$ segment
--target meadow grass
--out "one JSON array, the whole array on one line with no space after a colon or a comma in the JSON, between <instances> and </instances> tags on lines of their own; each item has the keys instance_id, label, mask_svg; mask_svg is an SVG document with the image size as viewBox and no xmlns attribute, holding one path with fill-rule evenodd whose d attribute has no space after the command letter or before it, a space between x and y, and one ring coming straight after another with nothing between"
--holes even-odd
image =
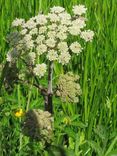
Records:
<instances>
[{"instance_id":1,"label":"meadow grass","mask_svg":"<svg viewBox=\"0 0 117 156\"><path fill-rule=\"evenodd\" d=\"M59 5L65 7L70 12L73 5L78 4L85 4L88 9L87 16L89 20L87 28L91 29L96 33L92 43L84 45L84 49L82 54L78 58L76 57L73 59L71 64L66 68L80 75L80 82L82 90L82 96L78 105L68 104L65 105L56 100L54 101L55 105L54 109L55 115L55 125L56 129L55 140L58 145L64 145L64 133L67 134L69 141L69 147L65 149L72 151L74 156L110 156L113 154L117 155L117 9L117 0L97 0L93 1L89 0L0 0L0 67L5 61L5 57L8 50L8 46L6 42L6 36L10 31L11 23L16 17L27 19L35 15L39 12L48 12L49 8L55 5ZM14 89L12 94L8 94L3 87L0 94L0 139L0 156L9 156L28 155L27 151L29 152L27 139L22 139L22 134L19 132L20 128L20 121L12 115L14 110L21 107L24 109L39 108L43 108L43 100L36 89L29 86L24 87L17 85ZM62 122L64 118L70 119L71 125ZM34 145L34 155L39 155L37 151L38 146ZM55 67L55 72L58 76L61 68ZM21 93L25 90L26 97ZM45 156L49 155L44 151Z\"/></svg>"}]
</instances>

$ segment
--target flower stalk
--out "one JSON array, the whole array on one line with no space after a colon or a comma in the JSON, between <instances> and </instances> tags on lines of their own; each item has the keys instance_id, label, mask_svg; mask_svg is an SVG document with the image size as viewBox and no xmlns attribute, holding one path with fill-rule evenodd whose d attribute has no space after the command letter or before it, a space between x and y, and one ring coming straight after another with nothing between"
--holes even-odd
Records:
<instances>
[{"instance_id":1,"label":"flower stalk","mask_svg":"<svg viewBox=\"0 0 117 156\"><path fill-rule=\"evenodd\" d=\"M48 85L47 94L45 98L45 110L51 113L52 115L53 113L53 108L52 99L53 95L52 82L53 68L53 62L51 61L49 62L48 71Z\"/></svg>"}]
</instances>

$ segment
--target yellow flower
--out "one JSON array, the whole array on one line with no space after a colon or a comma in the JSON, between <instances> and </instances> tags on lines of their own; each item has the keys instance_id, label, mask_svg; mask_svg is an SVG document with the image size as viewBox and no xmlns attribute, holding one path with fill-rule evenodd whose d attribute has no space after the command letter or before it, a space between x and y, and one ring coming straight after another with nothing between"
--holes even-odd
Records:
<instances>
[{"instance_id":1,"label":"yellow flower","mask_svg":"<svg viewBox=\"0 0 117 156\"><path fill-rule=\"evenodd\" d=\"M22 109L19 109L16 113L15 111L15 116L18 117L24 116L22 115L24 114Z\"/></svg>"}]
</instances>

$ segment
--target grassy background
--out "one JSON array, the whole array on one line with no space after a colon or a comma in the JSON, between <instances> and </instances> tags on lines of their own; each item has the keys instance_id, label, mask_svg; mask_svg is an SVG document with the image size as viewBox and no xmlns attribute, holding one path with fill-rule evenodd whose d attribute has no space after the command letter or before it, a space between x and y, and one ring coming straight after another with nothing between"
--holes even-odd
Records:
<instances>
[{"instance_id":1,"label":"grassy background","mask_svg":"<svg viewBox=\"0 0 117 156\"><path fill-rule=\"evenodd\" d=\"M69 149L75 153L71 155L78 156L78 155L85 156L97 155L101 156L103 155L107 156L112 151L117 154L117 89L117 9L117 1L115 0L46 0L0 0L0 63L4 62L8 47L5 41L5 36L9 33L11 24L14 18L18 17L27 19L33 16L39 12L39 11L48 12L49 8L55 5L59 5L65 7L70 13L72 5L79 4L85 4L88 9L87 16L89 20L87 28L93 29L95 33L95 37L92 43L85 45L84 51L79 58L74 58L72 62L68 67L69 70L72 70L76 73L80 74L80 82L82 87L83 95L78 105L61 105L62 110L64 110L64 115L60 115L58 112L58 101L55 100L55 113L57 117L62 120L66 116L70 118L70 120L79 113L79 117L74 124L76 126L70 125L65 125L60 121L56 121L56 126L59 125L56 129L56 136L58 144L64 144L62 133L65 127L65 132L69 137ZM29 88L25 88L27 97L22 97L22 86L18 85L14 90L12 95L8 95L3 89L1 93L0 102L0 120L1 118L0 125L1 129L0 130L1 141L0 142L0 150L1 156L6 156L27 155L26 151L20 147L23 143L24 148L27 145L25 140L22 144L21 135L18 130L19 130L19 121L13 117L12 113L14 109L21 107L25 109L27 103L30 103L30 108L34 108L42 105L42 99L38 100L39 99L37 90L33 89L32 88L32 92L28 90L33 86L29 86ZM61 124L62 129L58 128Z\"/></svg>"}]
</instances>

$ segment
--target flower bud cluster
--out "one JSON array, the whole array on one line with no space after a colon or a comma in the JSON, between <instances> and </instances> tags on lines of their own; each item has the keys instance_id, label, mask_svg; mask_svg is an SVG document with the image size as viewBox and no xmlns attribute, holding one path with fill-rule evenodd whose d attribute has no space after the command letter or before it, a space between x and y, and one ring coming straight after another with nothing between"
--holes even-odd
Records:
<instances>
[{"instance_id":1,"label":"flower bud cluster","mask_svg":"<svg viewBox=\"0 0 117 156\"><path fill-rule=\"evenodd\" d=\"M49 143L51 141L52 137L53 129L52 124L53 126L53 118L49 112L40 110L41 109L32 109L34 110L30 110L25 114L25 118L22 124L22 131L24 134L25 135L33 139L35 139L41 141L47 142Z\"/></svg>"},{"instance_id":2,"label":"flower bud cluster","mask_svg":"<svg viewBox=\"0 0 117 156\"><path fill-rule=\"evenodd\" d=\"M61 100L64 102L76 103L79 102L79 97L81 94L82 93L81 90L80 84L78 83L79 77L78 75L72 75L74 74L70 72L66 73L68 74L60 75L57 85L58 89L57 87L57 93L56 91L57 96L60 96Z\"/></svg>"}]
</instances>

